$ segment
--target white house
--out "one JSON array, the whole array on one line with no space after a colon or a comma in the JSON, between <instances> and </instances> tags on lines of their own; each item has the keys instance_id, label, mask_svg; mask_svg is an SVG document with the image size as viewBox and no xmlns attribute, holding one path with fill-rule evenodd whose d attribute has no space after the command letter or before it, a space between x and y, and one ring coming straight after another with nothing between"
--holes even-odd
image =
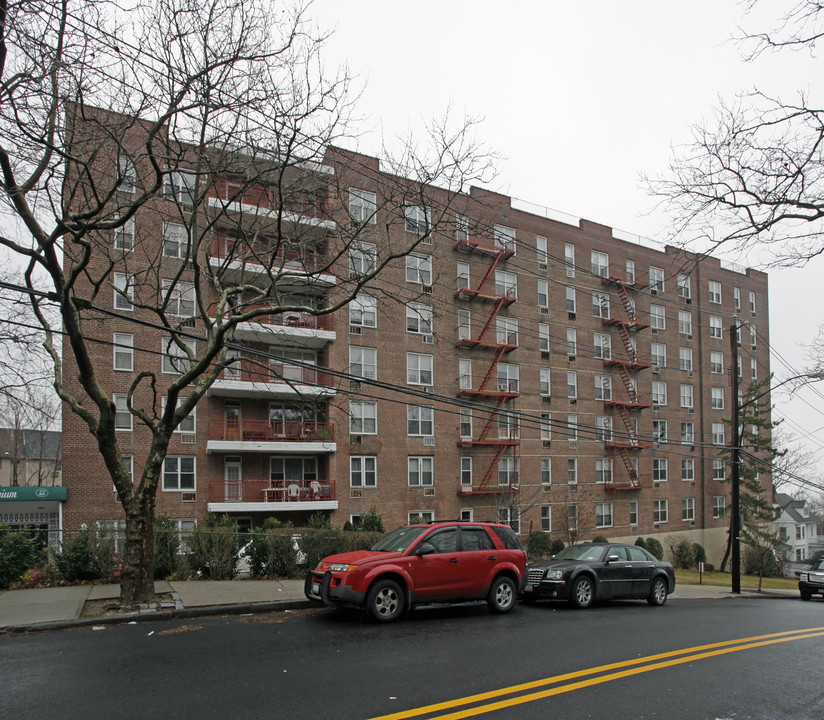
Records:
<instances>
[{"instance_id":1,"label":"white house","mask_svg":"<svg viewBox=\"0 0 824 720\"><path fill-rule=\"evenodd\" d=\"M795 562L802 562L811 557L816 551L824 549L824 538L819 538L816 529L819 518L811 513L807 507L804 499L796 500L786 494L776 492L775 496L774 505L779 512L774 523L777 537L785 546L788 560Z\"/></svg>"}]
</instances>

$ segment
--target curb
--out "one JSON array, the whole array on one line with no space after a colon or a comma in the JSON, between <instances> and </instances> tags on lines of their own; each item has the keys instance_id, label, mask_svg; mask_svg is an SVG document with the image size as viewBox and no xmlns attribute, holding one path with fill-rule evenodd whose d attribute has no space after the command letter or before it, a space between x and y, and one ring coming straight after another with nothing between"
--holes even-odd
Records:
<instances>
[{"instance_id":1,"label":"curb","mask_svg":"<svg viewBox=\"0 0 824 720\"><path fill-rule=\"evenodd\" d=\"M0 635L42 632L64 629L73 629L94 626L127 624L226 615L254 614L317 607L317 605L307 600L285 600L281 601L246 603L197 607L147 613L138 612L62 621L53 621L23 625L8 626L0 629Z\"/></svg>"}]
</instances>

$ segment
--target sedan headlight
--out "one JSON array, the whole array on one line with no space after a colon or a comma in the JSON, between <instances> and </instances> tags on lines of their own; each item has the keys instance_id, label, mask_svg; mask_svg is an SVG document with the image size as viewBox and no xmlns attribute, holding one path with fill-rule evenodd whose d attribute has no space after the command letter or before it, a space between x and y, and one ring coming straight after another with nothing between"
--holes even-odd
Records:
<instances>
[{"instance_id":1,"label":"sedan headlight","mask_svg":"<svg viewBox=\"0 0 824 720\"><path fill-rule=\"evenodd\" d=\"M332 563L330 566L330 570L333 572L344 572L342 573L354 572L358 567L357 565L353 565L342 563Z\"/></svg>"},{"instance_id":2,"label":"sedan headlight","mask_svg":"<svg viewBox=\"0 0 824 720\"><path fill-rule=\"evenodd\" d=\"M549 569L546 573L546 579L551 580L559 580L563 577L563 572L559 569Z\"/></svg>"}]
</instances>

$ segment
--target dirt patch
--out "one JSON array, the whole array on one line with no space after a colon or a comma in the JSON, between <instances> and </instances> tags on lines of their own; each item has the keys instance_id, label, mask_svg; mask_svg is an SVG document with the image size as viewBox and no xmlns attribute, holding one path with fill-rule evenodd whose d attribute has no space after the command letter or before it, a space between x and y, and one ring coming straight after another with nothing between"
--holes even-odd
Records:
<instances>
[{"instance_id":1,"label":"dirt patch","mask_svg":"<svg viewBox=\"0 0 824 720\"><path fill-rule=\"evenodd\" d=\"M91 618L121 615L138 613L142 607L138 605L131 605L121 604L118 599L110 599L92 600L85 601L81 614L81 618ZM158 594L158 600L153 606L158 612L170 609L169 607L162 607L160 603L174 603L171 593Z\"/></svg>"},{"instance_id":2,"label":"dirt patch","mask_svg":"<svg viewBox=\"0 0 824 720\"><path fill-rule=\"evenodd\" d=\"M203 626L199 625L183 625L178 627L171 629L159 631L156 635L168 635L197 631L203 629Z\"/></svg>"}]
</instances>

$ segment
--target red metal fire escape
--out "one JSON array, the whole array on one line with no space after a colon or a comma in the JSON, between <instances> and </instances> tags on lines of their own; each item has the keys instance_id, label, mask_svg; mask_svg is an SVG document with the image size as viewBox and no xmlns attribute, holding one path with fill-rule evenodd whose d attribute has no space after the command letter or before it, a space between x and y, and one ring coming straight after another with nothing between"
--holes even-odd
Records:
<instances>
[{"instance_id":1,"label":"red metal fire escape","mask_svg":"<svg viewBox=\"0 0 824 720\"><path fill-rule=\"evenodd\" d=\"M517 348L517 335L507 332L505 336L500 336L496 323L500 311L516 302L516 298L509 288L495 287L495 268L514 254L511 249L484 244L468 239L461 239L453 246L456 251L469 254L476 253L491 259L491 263L477 286L472 288L469 278L458 278L459 286L454 297L489 307L490 313L479 333L473 337L459 337L457 347L492 353L490 365L477 388L461 389L456 395L483 404L485 409L473 408L473 414L482 413L486 419L477 438L458 440L458 447L489 448L492 452L489 463L478 485L459 489L458 494L507 493L517 492L519 487L519 437L516 402L519 397L518 380L498 380L497 369L503 356ZM507 483L489 484L498 471L499 463L506 455L513 458L513 474L507 477ZM501 431L492 432L504 413L513 413L514 421L506 421L506 437L500 437Z\"/></svg>"},{"instance_id":2,"label":"red metal fire escape","mask_svg":"<svg viewBox=\"0 0 824 720\"><path fill-rule=\"evenodd\" d=\"M634 380L639 371L652 367L649 363L641 361L631 335L650 326L638 321L634 304L628 292L643 288L636 280L611 274L601 279L603 285L615 288L621 303L618 317L613 317L611 313L602 313L602 324L617 329L623 347L619 351L614 350L604 360L604 366L617 369L624 389L625 399L618 399L615 388L610 388L610 394L605 399L605 406L613 408L613 429L605 443L605 448L611 451L613 459L613 471L612 482L607 485L609 490L634 490L649 486L642 481L633 458L637 458L640 450L651 447L650 443L640 443L634 416L637 411L651 407L651 403L641 400ZM617 478L614 459L616 455L621 458L626 474ZM620 418L622 428L616 428L616 415Z\"/></svg>"}]
</instances>

